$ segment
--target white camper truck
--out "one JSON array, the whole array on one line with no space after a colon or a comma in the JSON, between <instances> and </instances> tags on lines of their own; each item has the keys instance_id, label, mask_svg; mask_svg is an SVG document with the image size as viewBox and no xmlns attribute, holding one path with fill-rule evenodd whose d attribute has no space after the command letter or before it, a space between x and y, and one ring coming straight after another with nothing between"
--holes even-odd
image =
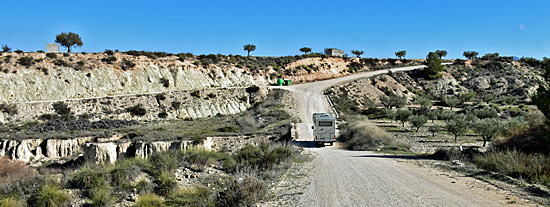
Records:
<instances>
[{"instance_id":1,"label":"white camper truck","mask_svg":"<svg viewBox=\"0 0 550 207\"><path fill-rule=\"evenodd\" d=\"M335 117L331 114L327 113L314 113L313 116L313 122L314 122L312 127L313 131L313 135L315 143L319 145L324 145L324 143L328 143L332 146L333 144L336 140L335 127L336 121Z\"/></svg>"}]
</instances>

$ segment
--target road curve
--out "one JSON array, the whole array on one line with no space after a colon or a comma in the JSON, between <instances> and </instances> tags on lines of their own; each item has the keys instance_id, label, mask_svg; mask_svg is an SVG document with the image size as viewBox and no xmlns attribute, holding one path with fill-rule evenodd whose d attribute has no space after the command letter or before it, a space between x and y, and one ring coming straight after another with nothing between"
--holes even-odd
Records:
<instances>
[{"instance_id":1,"label":"road curve","mask_svg":"<svg viewBox=\"0 0 550 207\"><path fill-rule=\"evenodd\" d=\"M419 167L408 162L368 151L349 151L333 147L316 148L312 147L311 128L311 115L315 112L332 112L328 103L322 92L331 86L370 76L386 73L390 71L395 72L413 70L424 66L413 66L355 74L339 78L284 87L275 87L285 89L294 93L300 117L304 123L297 123L297 144L304 147L317 158L313 161L316 168L310 173L311 183L307 186L296 206L325 206L329 207L346 206L505 206L509 206L506 193L490 187L472 178L462 176L454 177L435 169ZM525 204L525 202L515 202L512 206Z\"/></svg>"}]
</instances>

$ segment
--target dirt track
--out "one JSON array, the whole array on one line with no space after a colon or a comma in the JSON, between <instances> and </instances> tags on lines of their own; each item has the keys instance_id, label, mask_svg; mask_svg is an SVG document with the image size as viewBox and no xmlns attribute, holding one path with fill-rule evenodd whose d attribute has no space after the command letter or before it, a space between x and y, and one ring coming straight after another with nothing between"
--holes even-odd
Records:
<instances>
[{"instance_id":1,"label":"dirt track","mask_svg":"<svg viewBox=\"0 0 550 207\"><path fill-rule=\"evenodd\" d=\"M520 206L531 205L525 201L509 195L509 193L501 190L470 177L418 166L414 162L366 151L349 151L340 149L336 146L332 147L317 148L313 147L310 125L311 115L315 112L332 112L328 102L322 93L328 87L361 78L388 72L388 70L377 71L357 74L340 78L285 87L280 87L295 93L298 112L303 122L296 125L297 138L296 143L315 155L314 163L316 167L310 174L311 182L307 187L296 205L301 206L438 206ZM417 66L391 69L393 72L417 69Z\"/></svg>"}]
</instances>

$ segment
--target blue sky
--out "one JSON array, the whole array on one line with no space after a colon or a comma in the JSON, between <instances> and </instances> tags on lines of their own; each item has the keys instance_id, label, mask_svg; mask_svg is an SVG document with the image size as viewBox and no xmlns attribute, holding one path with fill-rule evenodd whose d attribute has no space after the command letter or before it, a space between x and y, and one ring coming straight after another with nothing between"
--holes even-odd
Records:
<instances>
[{"instance_id":1,"label":"blue sky","mask_svg":"<svg viewBox=\"0 0 550 207\"><path fill-rule=\"evenodd\" d=\"M83 46L72 51L99 52L105 49L163 51L174 53L189 52L196 54L247 54L242 49L243 44L252 43L258 47L251 55L266 56L279 56L300 54L299 47L310 46L315 52L330 47L342 49L351 54L350 50L356 49L365 51L364 57L394 57L394 51L405 49L409 58L424 58L429 51L444 49L448 51L448 58L461 57L464 50L474 50L480 53L498 52L502 55L541 58L550 55L550 0L518 1L497 0L473 1L326 1L322 0L312 1L261 0L253 1L102 1L48 1L2 0L3 19L0 25L0 44L27 51L45 50L46 43L54 42L56 34L69 31L78 33L84 42Z\"/></svg>"}]
</instances>

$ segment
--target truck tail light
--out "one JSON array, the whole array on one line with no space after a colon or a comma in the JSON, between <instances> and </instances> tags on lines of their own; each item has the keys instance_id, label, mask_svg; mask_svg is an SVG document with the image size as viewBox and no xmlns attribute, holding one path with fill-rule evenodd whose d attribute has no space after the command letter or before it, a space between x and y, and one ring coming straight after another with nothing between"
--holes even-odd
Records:
<instances>
[{"instance_id":1,"label":"truck tail light","mask_svg":"<svg viewBox=\"0 0 550 207\"><path fill-rule=\"evenodd\" d=\"M315 136L315 140L317 140L317 136Z\"/></svg>"}]
</instances>

